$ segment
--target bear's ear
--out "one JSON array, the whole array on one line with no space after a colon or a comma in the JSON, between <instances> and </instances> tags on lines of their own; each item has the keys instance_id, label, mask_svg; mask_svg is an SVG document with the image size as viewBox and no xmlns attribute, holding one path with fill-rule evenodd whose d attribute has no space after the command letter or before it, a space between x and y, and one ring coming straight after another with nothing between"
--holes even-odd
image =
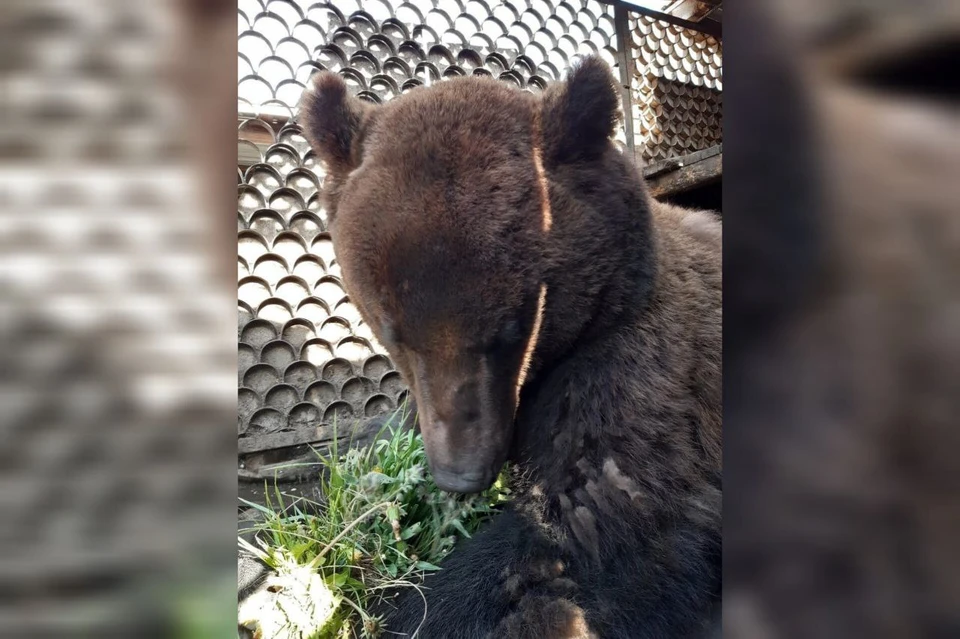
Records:
<instances>
[{"instance_id":1,"label":"bear's ear","mask_svg":"<svg viewBox=\"0 0 960 639\"><path fill-rule=\"evenodd\" d=\"M620 99L618 85L609 66L598 55L584 57L570 72L565 82L554 84L544 93L541 109L541 116L544 152L549 161L557 164L595 157L606 148L619 120Z\"/></svg>"},{"instance_id":2,"label":"bear's ear","mask_svg":"<svg viewBox=\"0 0 960 639\"><path fill-rule=\"evenodd\" d=\"M299 118L305 134L313 149L326 164L329 172L343 174L359 166L362 138L369 117L376 107L350 95L343 79L337 74L327 71L322 71L313 77L312 84L304 93L300 101Z\"/></svg>"}]
</instances>

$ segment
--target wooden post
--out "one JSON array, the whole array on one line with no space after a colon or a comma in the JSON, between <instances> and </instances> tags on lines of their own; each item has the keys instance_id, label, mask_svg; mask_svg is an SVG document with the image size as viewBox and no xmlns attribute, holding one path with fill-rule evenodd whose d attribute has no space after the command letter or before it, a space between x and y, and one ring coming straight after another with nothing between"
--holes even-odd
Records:
<instances>
[{"instance_id":1,"label":"wooden post","mask_svg":"<svg viewBox=\"0 0 960 639\"><path fill-rule=\"evenodd\" d=\"M635 147L635 137L632 110L633 102L631 85L633 70L633 59L631 54L632 46L627 9L621 5L615 5L614 12L621 91L621 98L627 147L635 162L639 165L640 160Z\"/></svg>"}]
</instances>

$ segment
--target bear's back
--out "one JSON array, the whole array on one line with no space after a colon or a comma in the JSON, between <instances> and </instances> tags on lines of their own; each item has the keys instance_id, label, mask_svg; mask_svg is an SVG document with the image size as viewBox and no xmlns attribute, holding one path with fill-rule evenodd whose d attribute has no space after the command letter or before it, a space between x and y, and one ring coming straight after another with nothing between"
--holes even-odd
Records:
<instances>
[{"instance_id":1,"label":"bear's back","mask_svg":"<svg viewBox=\"0 0 960 639\"><path fill-rule=\"evenodd\" d=\"M687 209L655 201L651 206L658 265L656 292L666 305L661 321L681 326L682 333L674 349L689 365L689 387L696 405L701 441L709 463L719 471L721 460L722 406L722 225L714 212Z\"/></svg>"}]
</instances>

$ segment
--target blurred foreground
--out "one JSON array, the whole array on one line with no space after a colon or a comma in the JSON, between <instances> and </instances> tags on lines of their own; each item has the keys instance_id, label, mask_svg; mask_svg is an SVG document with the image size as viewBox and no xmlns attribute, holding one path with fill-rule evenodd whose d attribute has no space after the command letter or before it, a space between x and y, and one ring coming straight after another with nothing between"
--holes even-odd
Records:
<instances>
[{"instance_id":1,"label":"blurred foreground","mask_svg":"<svg viewBox=\"0 0 960 639\"><path fill-rule=\"evenodd\" d=\"M63 1L5 1L5 108L0 149L0 305L3 368L0 440L0 637L83 636L95 637L231 636L235 612L235 355L232 269L233 215L213 215L213 203L229 211L234 183L234 8L228 3ZM225 97L216 74L228 77Z\"/></svg>"},{"instance_id":2,"label":"blurred foreground","mask_svg":"<svg viewBox=\"0 0 960 639\"><path fill-rule=\"evenodd\" d=\"M754 2L729 3L726 13L725 213L725 495L724 518L725 633L736 638L960 637L960 308L960 125L957 110L957 3ZM783 24L771 22L776 7Z\"/></svg>"}]
</instances>

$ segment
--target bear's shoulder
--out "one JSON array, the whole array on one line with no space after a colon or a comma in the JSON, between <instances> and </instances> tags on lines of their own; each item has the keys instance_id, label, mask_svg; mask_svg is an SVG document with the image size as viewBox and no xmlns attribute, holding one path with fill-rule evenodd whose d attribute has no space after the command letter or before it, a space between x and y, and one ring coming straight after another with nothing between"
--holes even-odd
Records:
<instances>
[{"instance_id":1,"label":"bear's shoulder","mask_svg":"<svg viewBox=\"0 0 960 639\"><path fill-rule=\"evenodd\" d=\"M667 228L680 236L684 236L708 248L720 249L722 244L722 225L718 214L712 211L686 208L660 201L653 201L652 208L654 223L662 228Z\"/></svg>"}]
</instances>

